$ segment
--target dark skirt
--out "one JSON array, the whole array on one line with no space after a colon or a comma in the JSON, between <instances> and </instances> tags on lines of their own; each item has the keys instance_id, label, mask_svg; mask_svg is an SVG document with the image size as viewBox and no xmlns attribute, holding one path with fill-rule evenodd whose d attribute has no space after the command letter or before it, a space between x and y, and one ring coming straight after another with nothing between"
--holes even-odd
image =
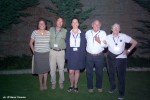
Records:
<instances>
[{"instance_id":1,"label":"dark skirt","mask_svg":"<svg viewBox=\"0 0 150 100\"><path fill-rule=\"evenodd\" d=\"M42 53L36 52L34 54L32 68L32 73L35 74L42 74L46 73L50 71L49 55L49 52Z\"/></svg>"},{"instance_id":2,"label":"dark skirt","mask_svg":"<svg viewBox=\"0 0 150 100\"><path fill-rule=\"evenodd\" d=\"M82 54L77 51L78 52L71 52L71 56L68 60L68 69L71 70L81 70L85 68L85 55Z\"/></svg>"}]
</instances>

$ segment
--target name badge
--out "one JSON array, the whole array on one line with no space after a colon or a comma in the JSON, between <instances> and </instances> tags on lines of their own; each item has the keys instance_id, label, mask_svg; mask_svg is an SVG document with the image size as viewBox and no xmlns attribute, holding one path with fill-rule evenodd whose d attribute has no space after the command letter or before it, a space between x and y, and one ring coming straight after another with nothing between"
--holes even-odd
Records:
<instances>
[{"instance_id":1,"label":"name badge","mask_svg":"<svg viewBox=\"0 0 150 100\"><path fill-rule=\"evenodd\" d=\"M116 51L119 51L120 49L120 48L116 46L117 47L114 47L115 52Z\"/></svg>"},{"instance_id":2,"label":"name badge","mask_svg":"<svg viewBox=\"0 0 150 100\"><path fill-rule=\"evenodd\" d=\"M73 51L78 51L78 48L73 48Z\"/></svg>"},{"instance_id":3,"label":"name badge","mask_svg":"<svg viewBox=\"0 0 150 100\"><path fill-rule=\"evenodd\" d=\"M58 47L58 44L54 44L54 47Z\"/></svg>"}]
</instances>

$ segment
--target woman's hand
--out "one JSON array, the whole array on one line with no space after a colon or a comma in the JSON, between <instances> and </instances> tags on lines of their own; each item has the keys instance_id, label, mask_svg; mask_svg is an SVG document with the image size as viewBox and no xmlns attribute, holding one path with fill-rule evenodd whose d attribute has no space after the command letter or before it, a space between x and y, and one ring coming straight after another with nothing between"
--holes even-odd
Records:
<instances>
[{"instance_id":1,"label":"woman's hand","mask_svg":"<svg viewBox=\"0 0 150 100\"><path fill-rule=\"evenodd\" d=\"M29 45L31 49L33 54L34 54L35 51L34 46L34 39L31 38L30 41Z\"/></svg>"}]
</instances>

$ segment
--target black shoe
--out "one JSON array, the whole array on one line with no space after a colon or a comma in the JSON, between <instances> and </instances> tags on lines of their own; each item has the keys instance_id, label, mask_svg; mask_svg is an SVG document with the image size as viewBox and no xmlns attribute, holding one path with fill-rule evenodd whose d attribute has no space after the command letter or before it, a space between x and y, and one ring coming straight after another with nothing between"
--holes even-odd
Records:
<instances>
[{"instance_id":1,"label":"black shoe","mask_svg":"<svg viewBox=\"0 0 150 100\"><path fill-rule=\"evenodd\" d=\"M74 92L78 93L76 92L78 92L78 88L74 88Z\"/></svg>"},{"instance_id":2,"label":"black shoe","mask_svg":"<svg viewBox=\"0 0 150 100\"><path fill-rule=\"evenodd\" d=\"M70 92L74 91L73 90L73 87L69 87L67 91Z\"/></svg>"}]
</instances>

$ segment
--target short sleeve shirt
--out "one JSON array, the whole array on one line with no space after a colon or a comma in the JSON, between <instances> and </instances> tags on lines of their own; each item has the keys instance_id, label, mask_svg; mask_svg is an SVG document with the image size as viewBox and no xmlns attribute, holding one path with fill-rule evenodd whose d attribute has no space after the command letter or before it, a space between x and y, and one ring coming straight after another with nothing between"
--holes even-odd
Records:
<instances>
[{"instance_id":1,"label":"short sleeve shirt","mask_svg":"<svg viewBox=\"0 0 150 100\"><path fill-rule=\"evenodd\" d=\"M125 49L125 43L131 43L129 42L133 39L131 37L125 34L121 33L120 34L119 32L118 37L114 37L113 34L108 35L106 38L107 43L108 47L108 50L112 53L117 55L120 54L120 55L115 58L125 58L128 56L121 54Z\"/></svg>"},{"instance_id":2,"label":"short sleeve shirt","mask_svg":"<svg viewBox=\"0 0 150 100\"><path fill-rule=\"evenodd\" d=\"M50 33L48 30L47 33L45 35L41 35L35 30L34 30L31 35L31 38L35 41L34 44L34 48L36 52L49 52L50 48Z\"/></svg>"}]
</instances>

